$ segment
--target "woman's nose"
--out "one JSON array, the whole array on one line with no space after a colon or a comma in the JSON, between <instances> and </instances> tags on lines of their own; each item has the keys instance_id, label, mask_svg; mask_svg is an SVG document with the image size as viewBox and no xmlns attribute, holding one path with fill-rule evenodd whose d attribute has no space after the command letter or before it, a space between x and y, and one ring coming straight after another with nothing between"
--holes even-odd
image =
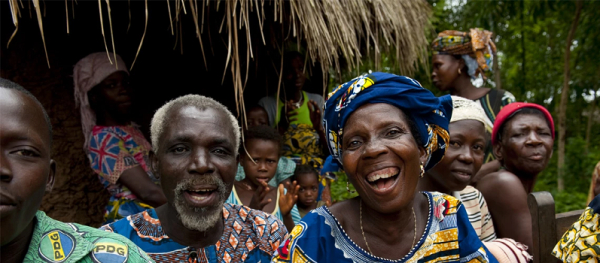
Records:
<instances>
[{"instance_id":1,"label":"woman's nose","mask_svg":"<svg viewBox=\"0 0 600 263\"><path fill-rule=\"evenodd\" d=\"M368 158L375 158L383 154L387 153L388 149L384 143L380 140L375 140L368 142L365 148L363 155L363 157Z\"/></svg>"}]
</instances>

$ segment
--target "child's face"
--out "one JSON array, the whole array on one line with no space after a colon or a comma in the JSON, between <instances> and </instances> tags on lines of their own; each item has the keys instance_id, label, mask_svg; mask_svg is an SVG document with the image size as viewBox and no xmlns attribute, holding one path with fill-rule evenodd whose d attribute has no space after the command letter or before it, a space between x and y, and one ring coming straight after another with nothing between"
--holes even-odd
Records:
<instances>
[{"instance_id":1,"label":"child's face","mask_svg":"<svg viewBox=\"0 0 600 263\"><path fill-rule=\"evenodd\" d=\"M298 202L304 206L310 206L317 202L316 201L318 194L319 183L316 174L312 173L308 173L306 174L300 174L297 178L297 182L300 187L298 194Z\"/></svg>"},{"instance_id":2,"label":"child's face","mask_svg":"<svg viewBox=\"0 0 600 263\"><path fill-rule=\"evenodd\" d=\"M249 139L245 145L249 155L253 158L256 164L252 161L248 155L244 153L241 154L240 163L244 170L246 177L257 186L260 185L260 181L267 183L273 178L276 172L279 158L279 144L273 141L257 139Z\"/></svg>"},{"instance_id":3,"label":"child's face","mask_svg":"<svg viewBox=\"0 0 600 263\"><path fill-rule=\"evenodd\" d=\"M248 112L247 117L248 125L249 129L251 127L263 125L269 125L268 120L268 115L266 111L261 107L256 107L254 108Z\"/></svg>"}]
</instances>

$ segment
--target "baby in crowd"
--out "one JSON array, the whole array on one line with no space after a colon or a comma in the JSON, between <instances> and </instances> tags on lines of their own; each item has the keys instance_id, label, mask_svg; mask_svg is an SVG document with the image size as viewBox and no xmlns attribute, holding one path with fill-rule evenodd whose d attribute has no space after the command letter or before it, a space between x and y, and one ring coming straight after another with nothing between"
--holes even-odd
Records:
<instances>
[{"instance_id":1,"label":"baby in crowd","mask_svg":"<svg viewBox=\"0 0 600 263\"><path fill-rule=\"evenodd\" d=\"M297 206L301 217L303 217L312 210L327 204L323 201L317 201L319 189L319 177L316 170L312 167L308 165L300 165L297 166L292 180L297 182L298 186L299 186Z\"/></svg>"}]
</instances>

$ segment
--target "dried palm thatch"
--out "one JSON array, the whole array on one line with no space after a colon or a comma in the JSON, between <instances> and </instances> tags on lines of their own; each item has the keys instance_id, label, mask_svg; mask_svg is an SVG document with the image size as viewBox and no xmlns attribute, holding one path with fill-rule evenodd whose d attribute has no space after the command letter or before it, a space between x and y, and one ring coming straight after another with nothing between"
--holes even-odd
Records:
<instances>
[{"instance_id":1,"label":"dried palm thatch","mask_svg":"<svg viewBox=\"0 0 600 263\"><path fill-rule=\"evenodd\" d=\"M384 50L389 54L394 52L398 70L402 74L410 75L420 63L424 63L427 55L427 34L429 30L430 7L425 0L262 0L166 0L167 4L165 11L169 13L171 32L181 43L181 16L191 13L205 64L204 48L202 36L206 14L212 9L217 11L221 8L225 9L219 32L225 35L228 48L224 76L228 69L233 77L236 106L239 114L245 116L243 93L248 74L249 61L254 58L252 44L271 45L282 53L285 41L294 41L305 46L307 57L313 63L319 61L325 75L332 68L339 73L345 64L349 70L356 69L360 64L362 59L371 52L377 68L380 53ZM109 50L104 31L103 6L104 1L108 13L111 37L113 24L110 18L110 0L98 0L98 6L106 50ZM18 29L18 20L24 7L20 0L9 0L12 18L16 28L13 37ZM282 38L267 42L263 33L267 28L277 25L281 30L287 28ZM41 35L45 45L42 19L39 6L39 0L33 0ZM146 14L145 28L132 68L143 44L148 20L148 4L145 0ZM253 41L251 37L251 30L260 30L262 39ZM65 8L67 15L66 29L68 33L69 0L65 0ZM258 18L258 26L250 26L252 17ZM246 49L246 58L241 58L243 49ZM266 12L273 12L273 16L266 16ZM112 51L116 53L113 39ZM70 0L73 14L73 4L74 0ZM279 66L281 71L283 64L282 59ZM274 21L267 21L267 17L271 17Z\"/></svg>"}]
</instances>

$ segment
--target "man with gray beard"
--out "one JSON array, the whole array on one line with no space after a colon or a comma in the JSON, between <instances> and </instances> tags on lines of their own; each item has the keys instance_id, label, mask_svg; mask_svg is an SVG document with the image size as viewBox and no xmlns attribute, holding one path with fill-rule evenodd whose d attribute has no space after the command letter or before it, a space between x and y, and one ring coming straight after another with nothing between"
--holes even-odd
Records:
<instances>
[{"instance_id":1,"label":"man with gray beard","mask_svg":"<svg viewBox=\"0 0 600 263\"><path fill-rule=\"evenodd\" d=\"M274 251L287 236L286 226L272 215L243 206L228 204L224 202L230 194L236 174L240 141L240 129L236 119L223 105L210 98L197 95L185 95L167 103L156 112L151 122L151 137L153 152L150 156L153 174L160 176L161 185L167 199L167 203L159 207L142 212L102 227L104 230L120 234L130 239L157 262L269 262Z\"/></svg>"}]
</instances>

